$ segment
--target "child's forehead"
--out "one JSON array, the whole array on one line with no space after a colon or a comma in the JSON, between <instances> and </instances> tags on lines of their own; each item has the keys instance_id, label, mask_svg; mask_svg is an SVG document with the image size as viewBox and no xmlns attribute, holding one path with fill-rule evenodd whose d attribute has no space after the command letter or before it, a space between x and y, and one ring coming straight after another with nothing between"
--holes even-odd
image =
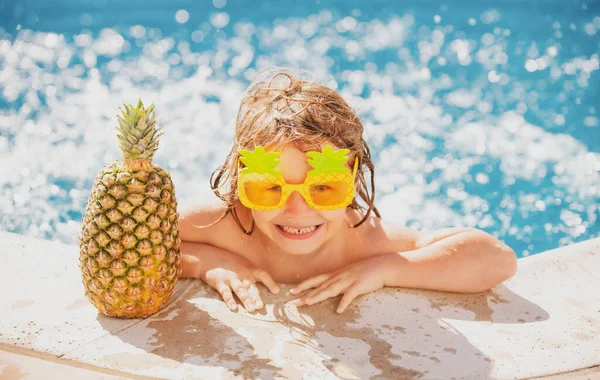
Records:
<instances>
[{"instance_id":1,"label":"child's forehead","mask_svg":"<svg viewBox=\"0 0 600 380\"><path fill-rule=\"evenodd\" d=\"M293 142L282 145L276 146L272 146L264 149L267 151L276 152L280 152L281 156L288 155L301 155L308 159L306 153L311 152L321 152L326 145L328 145L332 147L334 151L341 149L334 144L328 142L324 144L320 145L315 145L301 144L296 142Z\"/></svg>"},{"instance_id":2,"label":"child's forehead","mask_svg":"<svg viewBox=\"0 0 600 380\"><path fill-rule=\"evenodd\" d=\"M304 151L297 148L293 146L288 146L278 151L281 153L280 160L282 164L289 161L292 162L302 162L306 163L309 158Z\"/></svg>"}]
</instances>

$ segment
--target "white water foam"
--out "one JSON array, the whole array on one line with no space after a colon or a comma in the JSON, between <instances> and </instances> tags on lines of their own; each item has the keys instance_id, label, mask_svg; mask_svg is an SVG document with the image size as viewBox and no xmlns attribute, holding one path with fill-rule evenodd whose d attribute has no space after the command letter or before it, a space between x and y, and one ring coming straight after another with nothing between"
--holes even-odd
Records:
<instances>
[{"instance_id":1,"label":"white water foam","mask_svg":"<svg viewBox=\"0 0 600 380\"><path fill-rule=\"evenodd\" d=\"M222 161L231 146L235 116L246 85L260 69L278 65L304 68L339 90L364 120L367 138L377 158L378 205L387 220L429 229L453 226L473 226L493 229L496 235L518 235L525 238L532 229L510 223L515 213L542 212L559 198L570 201L570 208L561 210L560 219L550 225L550 232L560 229L567 234L562 243L568 243L596 222L593 208L598 197L600 156L567 134L550 132L525 120L518 108L491 115L492 103L481 86L466 90L457 88L454 78L442 72L433 76L429 65L453 62L461 66L476 64L499 71L483 76L493 83L509 80L500 73L504 53L503 30L484 38L480 51L474 41L454 37L447 25L428 29L415 57L403 44L416 29L411 15L384 22L377 20L335 19L329 11L310 16L277 21L271 26L259 26L246 22L233 24L234 34L220 38L214 50L193 52L189 42L160 36L160 31L137 26L123 32L106 28L96 38L83 32L70 42L62 35L21 30L15 40L0 39L0 53L6 58L0 67L0 86L5 102L22 101L22 107L0 110L0 210L0 228L74 244L81 222L72 216L83 210L91 182L103 165L121 158L114 127L119 105L125 102L154 102L165 132L155 162L171 171L179 199L184 203L208 192L208 176ZM498 163L505 186L520 180L537 185L552 171L553 194L505 194L494 215L489 215L490 204L486 199L465 190L465 183L490 184L490 171L471 173L471 168ZM577 85L585 86L591 72L598 69L598 54L561 62L551 48L542 63L562 75L579 75ZM374 53L394 51L403 65L390 62L383 68L369 62L361 69L332 72L331 49L340 49L348 61L369 57ZM524 89L516 82L506 97L515 102L522 96ZM215 31L193 31L193 40L204 38ZM221 14L213 16L212 24L230 22ZM450 105L464 113L458 117L447 110ZM139 53L130 53L138 41L143 47ZM265 52L259 52L251 39L257 39ZM592 115L588 124L598 127L597 118ZM535 107L527 100L518 107ZM443 140L444 156L437 155Z\"/></svg>"}]
</instances>

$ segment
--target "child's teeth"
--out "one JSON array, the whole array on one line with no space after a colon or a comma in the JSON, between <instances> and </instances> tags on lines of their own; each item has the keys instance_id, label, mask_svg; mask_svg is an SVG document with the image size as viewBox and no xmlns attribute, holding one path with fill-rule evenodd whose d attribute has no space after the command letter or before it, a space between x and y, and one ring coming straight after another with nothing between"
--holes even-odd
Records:
<instances>
[{"instance_id":1,"label":"child's teeth","mask_svg":"<svg viewBox=\"0 0 600 380\"><path fill-rule=\"evenodd\" d=\"M283 230L289 233L296 234L303 234L308 233L313 231L318 227L314 226L302 229L296 229L283 226L281 226Z\"/></svg>"}]
</instances>

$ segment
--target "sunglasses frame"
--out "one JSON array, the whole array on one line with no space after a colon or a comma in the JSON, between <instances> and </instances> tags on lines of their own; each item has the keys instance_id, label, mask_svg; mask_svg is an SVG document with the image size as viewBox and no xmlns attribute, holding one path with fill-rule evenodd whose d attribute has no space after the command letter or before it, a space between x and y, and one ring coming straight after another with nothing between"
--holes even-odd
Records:
<instances>
[{"instance_id":1,"label":"sunglasses frame","mask_svg":"<svg viewBox=\"0 0 600 380\"><path fill-rule=\"evenodd\" d=\"M356 156L352 173L337 173L323 174L319 176L307 176L304 182L299 184L290 184L285 181L282 174L278 170L274 181L266 179L275 177L271 174L249 173L241 173L241 165L238 166L239 177L237 183L238 196L242 204L250 209L266 211L276 210L284 206L291 194L295 191L299 193L310 207L317 210L335 210L345 208L351 204L355 194L355 188L354 184L358 167L358 158ZM345 182L348 186L346 195L343 202L333 205L318 205L314 203L310 195L310 186L317 183L336 182L340 182L339 176L342 176L341 182ZM280 201L276 204L271 206L257 205L249 199L245 191L245 183L250 181L265 182L281 186L282 191ZM323 179L329 177L336 178L336 181L324 181Z\"/></svg>"}]
</instances>

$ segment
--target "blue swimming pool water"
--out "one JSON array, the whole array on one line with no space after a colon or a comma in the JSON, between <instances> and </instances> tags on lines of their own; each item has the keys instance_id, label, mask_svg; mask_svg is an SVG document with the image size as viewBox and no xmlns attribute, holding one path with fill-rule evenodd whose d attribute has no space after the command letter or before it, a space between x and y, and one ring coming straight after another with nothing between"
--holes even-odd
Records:
<instances>
[{"instance_id":1,"label":"blue swimming pool water","mask_svg":"<svg viewBox=\"0 0 600 380\"><path fill-rule=\"evenodd\" d=\"M236 110L244 89L259 69L282 65L308 70L321 82L337 88L360 113L377 163L377 203L386 219L424 229L471 225L494 234L524 256L600 235L599 215L600 159L599 95L600 7L598 1L415 1L389 2L327 1L307 2L193 1L37 0L0 2L0 229L75 244L91 182L102 166L120 157L113 124L118 105L141 98L155 104L166 133L155 161L172 172L179 200L192 202L205 196L209 173L220 163L229 147Z\"/></svg>"}]
</instances>

